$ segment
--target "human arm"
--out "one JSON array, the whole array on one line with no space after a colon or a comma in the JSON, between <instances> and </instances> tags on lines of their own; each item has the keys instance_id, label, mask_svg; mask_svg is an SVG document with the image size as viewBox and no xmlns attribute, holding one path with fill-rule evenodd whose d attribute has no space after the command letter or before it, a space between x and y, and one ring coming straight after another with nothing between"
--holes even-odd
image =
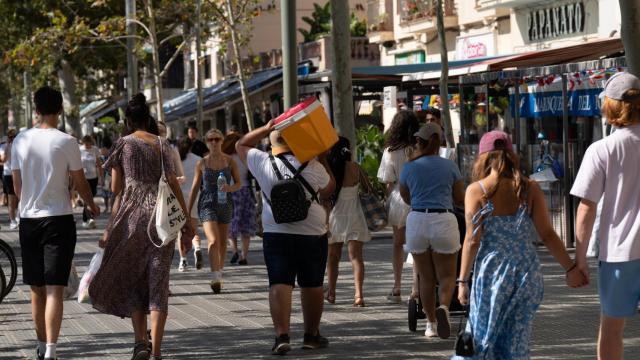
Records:
<instances>
[{"instance_id":1,"label":"human arm","mask_svg":"<svg viewBox=\"0 0 640 360\"><path fill-rule=\"evenodd\" d=\"M403 200L407 205L411 205L411 197L409 188L405 185L404 184L400 184L400 194Z\"/></svg>"},{"instance_id":2,"label":"human arm","mask_svg":"<svg viewBox=\"0 0 640 360\"><path fill-rule=\"evenodd\" d=\"M453 201L455 206L463 206L465 202L465 194L464 183L462 180L458 180L454 182L452 189Z\"/></svg>"},{"instance_id":3,"label":"human arm","mask_svg":"<svg viewBox=\"0 0 640 360\"><path fill-rule=\"evenodd\" d=\"M331 170L326 157L326 153L319 155L318 160L323 167L326 171L329 177L329 181L325 187L318 190L318 195L321 200L325 200L330 199L333 194L335 190L336 184L334 176Z\"/></svg>"},{"instance_id":4,"label":"human arm","mask_svg":"<svg viewBox=\"0 0 640 360\"><path fill-rule=\"evenodd\" d=\"M196 197L200 188L202 179L202 175L203 159L200 159L196 164L193 181L188 200L187 201L187 214L190 213L196 200Z\"/></svg>"},{"instance_id":5,"label":"human arm","mask_svg":"<svg viewBox=\"0 0 640 360\"><path fill-rule=\"evenodd\" d=\"M575 261L578 271L582 273L588 284L589 278L589 269L587 261L587 250L595 221L597 210L597 203L582 198L577 210L576 221L576 248Z\"/></svg>"},{"instance_id":6,"label":"human arm","mask_svg":"<svg viewBox=\"0 0 640 360\"><path fill-rule=\"evenodd\" d=\"M562 267L565 271L567 284L571 287L579 287L588 284L588 280L581 271L577 270L564 245L551 224L547 206L544 195L537 182L529 180L529 190L528 190L532 205L531 214L532 219L537 232L543 242L551 254Z\"/></svg>"},{"instance_id":7,"label":"human arm","mask_svg":"<svg viewBox=\"0 0 640 360\"><path fill-rule=\"evenodd\" d=\"M101 248L105 248L109 237L109 230L119 209L123 188L124 190L124 174L122 168L118 166L113 166L111 169L111 191L113 194L113 203L109 220L108 220L106 228L100 241L98 245Z\"/></svg>"},{"instance_id":8,"label":"human arm","mask_svg":"<svg viewBox=\"0 0 640 360\"><path fill-rule=\"evenodd\" d=\"M228 156L228 160L230 165L232 178L233 178L233 185L225 184L221 187L221 190L225 192L234 192L238 191L242 187L242 183L240 177L237 163L236 162L233 158L229 157Z\"/></svg>"},{"instance_id":9,"label":"human arm","mask_svg":"<svg viewBox=\"0 0 640 360\"><path fill-rule=\"evenodd\" d=\"M102 162L100 158L99 154L97 154L96 159L96 171L98 175L98 183L100 186L104 186L104 176L102 168Z\"/></svg>"},{"instance_id":10,"label":"human arm","mask_svg":"<svg viewBox=\"0 0 640 360\"><path fill-rule=\"evenodd\" d=\"M184 168L180 156L179 152L175 149L172 148L172 153L174 161L176 174L179 184L183 184L185 181Z\"/></svg>"},{"instance_id":11,"label":"human arm","mask_svg":"<svg viewBox=\"0 0 640 360\"><path fill-rule=\"evenodd\" d=\"M93 200L93 195L90 187L85 177L84 170L80 169L81 170L70 170L69 172L75 189L90 209L91 213L95 216L98 216L100 213L100 209L96 205Z\"/></svg>"},{"instance_id":12,"label":"human arm","mask_svg":"<svg viewBox=\"0 0 640 360\"><path fill-rule=\"evenodd\" d=\"M474 235L474 230L473 217L479 211L482 206L481 197L482 199L482 191L476 182L468 187L464 198L466 231L461 256L461 264L458 282L458 300L463 305L469 305L469 282L473 265L475 261L480 244L482 228Z\"/></svg>"},{"instance_id":13,"label":"human arm","mask_svg":"<svg viewBox=\"0 0 640 360\"><path fill-rule=\"evenodd\" d=\"M16 169L12 170L12 174L13 184L15 195L17 197L17 201L20 201L21 195L22 184L21 171L19 170L14 170Z\"/></svg>"},{"instance_id":14,"label":"human arm","mask_svg":"<svg viewBox=\"0 0 640 360\"><path fill-rule=\"evenodd\" d=\"M266 137L273 129L273 121L271 120L265 125L250 132L242 137L236 144L236 151L239 157L243 163L247 164L247 156L250 150L256 147L262 139Z\"/></svg>"}]
</instances>

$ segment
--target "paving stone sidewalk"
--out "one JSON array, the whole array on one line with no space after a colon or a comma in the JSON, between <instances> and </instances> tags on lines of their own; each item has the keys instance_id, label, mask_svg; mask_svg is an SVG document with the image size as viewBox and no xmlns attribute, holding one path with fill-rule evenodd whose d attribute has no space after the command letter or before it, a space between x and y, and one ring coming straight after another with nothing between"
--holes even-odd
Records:
<instances>
[{"instance_id":1,"label":"paving stone sidewalk","mask_svg":"<svg viewBox=\"0 0 640 360\"><path fill-rule=\"evenodd\" d=\"M209 272L192 270L182 273L177 271L177 254L172 271L170 307L163 350L165 359L250 359L273 358L270 352L274 335L269 314L266 271L261 252L261 243L259 239L252 242L248 266L225 266L225 290L219 295L212 294L208 285ZM294 292L294 309L291 334L294 349L287 357L310 359L443 359L451 357L454 340L426 340L420 331L413 333L408 331L406 305L388 304L386 297L392 286L391 253L391 237L389 232L381 232L365 248L366 275L365 282L366 308L353 308L353 278L347 254L343 254L336 305L326 305L321 332L331 340L330 348L317 351L304 351L300 349L303 331L298 292ZM564 272L543 248L539 252L545 277L545 297L535 321L531 347L533 359L594 359L599 309L596 282L594 276L589 287L575 291L564 286ZM130 320L99 314L88 305L69 300L65 302L65 312L58 353L61 359L129 359L133 341ZM35 334L32 328L28 290L18 279L18 285L0 306L0 359L32 359L35 344ZM97 247L97 240L105 226L106 216L99 218L97 230L83 230L78 214L78 239L75 261L79 273L83 273ZM631 319L625 332L626 359L637 358L640 351L640 324L637 319ZM0 209L0 237L11 244L19 254L17 231L9 231L5 207ZM411 270L405 266L403 296L409 293ZM453 331L457 331L458 318L453 318ZM424 323L419 326L424 332Z\"/></svg>"}]
</instances>

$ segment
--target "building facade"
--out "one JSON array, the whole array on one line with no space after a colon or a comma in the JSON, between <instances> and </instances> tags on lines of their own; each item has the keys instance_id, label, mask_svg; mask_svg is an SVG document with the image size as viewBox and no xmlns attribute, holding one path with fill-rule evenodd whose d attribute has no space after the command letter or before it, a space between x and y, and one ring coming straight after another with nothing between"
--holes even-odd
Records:
<instances>
[{"instance_id":1,"label":"building facade","mask_svg":"<svg viewBox=\"0 0 640 360\"><path fill-rule=\"evenodd\" d=\"M515 54L536 50L555 48L579 44L589 40L619 36L620 26L620 14L618 1L612 0L444 0L445 27L449 60L461 60ZM436 29L435 12L436 0L369 0L367 4L368 38L381 47L381 65L397 65L411 63L440 62L440 48Z\"/></svg>"}]
</instances>

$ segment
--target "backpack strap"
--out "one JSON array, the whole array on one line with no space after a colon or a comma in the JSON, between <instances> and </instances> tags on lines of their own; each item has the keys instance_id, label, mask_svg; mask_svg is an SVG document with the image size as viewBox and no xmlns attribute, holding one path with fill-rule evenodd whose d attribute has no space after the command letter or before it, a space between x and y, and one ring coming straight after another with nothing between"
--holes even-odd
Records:
<instances>
[{"instance_id":1,"label":"backpack strap","mask_svg":"<svg viewBox=\"0 0 640 360\"><path fill-rule=\"evenodd\" d=\"M277 156L289 170L294 174L293 178L298 180L306 189L311 195L312 201L317 201L315 202L320 203L317 192L313 188L301 174L302 171L308 166L308 162L303 163L297 170L287 159L283 154Z\"/></svg>"},{"instance_id":2,"label":"backpack strap","mask_svg":"<svg viewBox=\"0 0 640 360\"><path fill-rule=\"evenodd\" d=\"M269 158L273 169L278 179L279 180L283 180L283 176L279 170L275 161L275 160L274 156L270 153L269 154Z\"/></svg>"}]
</instances>

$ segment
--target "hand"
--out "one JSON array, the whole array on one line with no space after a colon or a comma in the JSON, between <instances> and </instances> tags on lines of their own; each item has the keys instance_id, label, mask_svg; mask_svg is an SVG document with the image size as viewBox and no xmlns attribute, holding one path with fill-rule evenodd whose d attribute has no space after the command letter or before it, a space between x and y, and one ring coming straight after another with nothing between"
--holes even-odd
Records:
<instances>
[{"instance_id":1,"label":"hand","mask_svg":"<svg viewBox=\"0 0 640 360\"><path fill-rule=\"evenodd\" d=\"M585 281L584 285L588 285L590 276L589 275L589 267L587 261L586 256L581 258L581 257L576 256L575 262L577 266L577 270L573 270L576 272L580 272L582 275Z\"/></svg>"},{"instance_id":2,"label":"hand","mask_svg":"<svg viewBox=\"0 0 640 360\"><path fill-rule=\"evenodd\" d=\"M586 278L580 270L576 267L571 270L572 271L567 272L565 276L567 285L572 288L578 288L584 286L588 284L588 278Z\"/></svg>"},{"instance_id":3,"label":"hand","mask_svg":"<svg viewBox=\"0 0 640 360\"><path fill-rule=\"evenodd\" d=\"M182 176L180 176L176 178L179 184L181 184L185 183L186 179L186 177Z\"/></svg>"},{"instance_id":4,"label":"hand","mask_svg":"<svg viewBox=\"0 0 640 360\"><path fill-rule=\"evenodd\" d=\"M103 249L105 249L106 248L108 235L107 231L105 231L102 236L98 243L98 246Z\"/></svg>"},{"instance_id":5,"label":"hand","mask_svg":"<svg viewBox=\"0 0 640 360\"><path fill-rule=\"evenodd\" d=\"M220 187L220 189L221 191L226 192L232 192L232 188L230 185L226 184L225 184Z\"/></svg>"},{"instance_id":6,"label":"hand","mask_svg":"<svg viewBox=\"0 0 640 360\"><path fill-rule=\"evenodd\" d=\"M465 306L469 304L469 300L470 290L468 284L469 283L459 283L458 286L458 299L460 303L460 304Z\"/></svg>"},{"instance_id":7,"label":"hand","mask_svg":"<svg viewBox=\"0 0 640 360\"><path fill-rule=\"evenodd\" d=\"M92 200L89 206L90 211L94 217L96 217L100 215L100 208L96 206L94 202Z\"/></svg>"},{"instance_id":8,"label":"hand","mask_svg":"<svg viewBox=\"0 0 640 360\"><path fill-rule=\"evenodd\" d=\"M272 131L274 127L274 123L273 120L274 119L270 120L266 123L264 127L269 131Z\"/></svg>"},{"instance_id":9,"label":"hand","mask_svg":"<svg viewBox=\"0 0 640 360\"><path fill-rule=\"evenodd\" d=\"M195 236L196 232L189 220L181 230L180 242L180 246L181 248L185 253L191 250L192 244L192 240Z\"/></svg>"}]
</instances>

